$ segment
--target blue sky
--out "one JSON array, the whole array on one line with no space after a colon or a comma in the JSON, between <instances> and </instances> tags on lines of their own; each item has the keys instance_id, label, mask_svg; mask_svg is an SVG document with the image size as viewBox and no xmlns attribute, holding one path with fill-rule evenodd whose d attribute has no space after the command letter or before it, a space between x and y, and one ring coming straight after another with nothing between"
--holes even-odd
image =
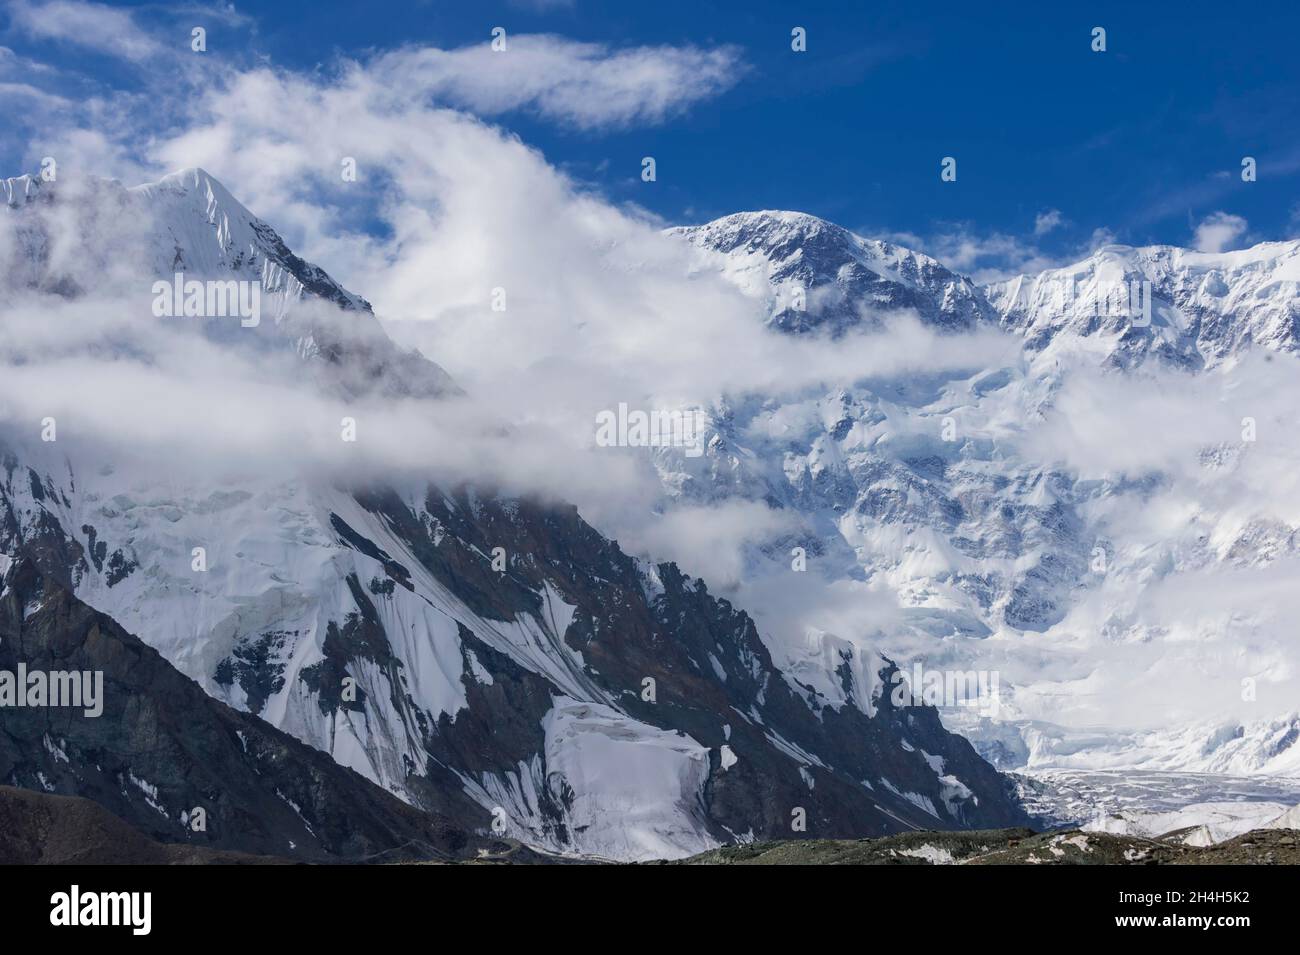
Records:
<instances>
[{"instance_id":1,"label":"blue sky","mask_svg":"<svg viewBox=\"0 0 1300 955\"><path fill-rule=\"evenodd\" d=\"M735 54L734 85L670 112L662 122L629 122L584 127L552 120L526 105L491 115L573 177L614 201L636 202L672 223L701 221L741 209L780 208L811 212L868 234L900 237L966 267L1067 256L1105 234L1127 243L1192 244L1196 225L1217 213L1240 218L1235 244L1296 235L1300 196L1300 129L1295 120L1300 63L1293 50L1300 14L1296 4L1048 4L684 2L624 3L566 2L282 2L238 4L236 14L150 4L119 4L143 30L183 40L187 23L209 23L210 57L303 71L330 71L341 57L363 58L404 44L454 49L486 42L498 24L514 35L548 33L618 49L643 46L730 48ZM9 82L21 65L41 64L59 72L61 92L144 89L158 82L141 62L132 63L15 25L13 3L1 7L0 45L10 50ZM0 144L7 170L32 161L31 129L23 125ZM938 164L944 155L958 158L958 181L941 183ZM658 161L658 182L640 182L640 159L650 154ZM790 51L791 27L807 28L808 52ZM1258 159L1258 182L1241 182L1241 157ZM1090 50L1092 27L1107 29L1107 52Z\"/></svg>"}]
</instances>

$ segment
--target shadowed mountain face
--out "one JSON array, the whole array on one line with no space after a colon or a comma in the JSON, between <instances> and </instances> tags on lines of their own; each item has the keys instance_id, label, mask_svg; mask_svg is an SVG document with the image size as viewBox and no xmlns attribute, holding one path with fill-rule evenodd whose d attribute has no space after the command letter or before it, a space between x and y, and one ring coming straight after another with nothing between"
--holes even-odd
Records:
<instances>
[{"instance_id":1,"label":"shadowed mountain face","mask_svg":"<svg viewBox=\"0 0 1300 955\"><path fill-rule=\"evenodd\" d=\"M391 494L365 494L357 498L440 582L466 596L479 618L509 624L564 608L569 623L547 654L566 662L565 671L531 672L464 627L461 643L490 678L470 684L468 713L441 724L430 744L436 762L491 774L494 766L520 764L538 785L539 808L557 842L590 811L570 780L607 769L587 756L586 747L608 747L607 757L636 777L641 753L620 753L619 740L674 749L694 774L675 784L698 786L700 827L720 841L730 832L788 831L796 807L821 831L893 830L918 825L934 813L965 826L984 819L1021 819L1003 795L1003 780L978 759L965 741L944 731L932 707L894 708L885 693L868 714L855 707L830 707L816 692L782 678L749 617L668 563L644 570L580 519L575 511L510 501L426 500L424 504L446 536L438 547L408 507ZM529 556L503 576L489 577L475 557L492 543ZM889 680L889 672L865 675L847 650L838 675L855 697L854 680ZM402 588L402 571L394 569L392 593ZM678 734L649 732L659 726ZM557 689L569 698L557 704Z\"/></svg>"},{"instance_id":2,"label":"shadowed mountain face","mask_svg":"<svg viewBox=\"0 0 1300 955\"><path fill-rule=\"evenodd\" d=\"M90 865L259 864L284 862L289 860L210 849L190 844L165 843L152 840L113 815L97 802L79 797L59 796L0 785L0 865Z\"/></svg>"},{"instance_id":3,"label":"shadowed mountain face","mask_svg":"<svg viewBox=\"0 0 1300 955\"><path fill-rule=\"evenodd\" d=\"M639 564L564 505L508 498L483 489L437 487L409 476L350 481L320 475L227 477L180 466L165 470L98 458L74 439L47 444L12 434L0 476L0 563L9 568L7 624L25 653L48 661L72 653L105 670L107 717L73 723L65 714L23 713L13 752L0 769L0 781L94 798L152 836L193 841L179 815L205 806L209 844L260 852L359 857L407 843L453 854L471 848L475 832L501 834L547 850L619 859L680 856L744 836L883 834L918 827L1015 825L1024 819L1002 778L925 706L895 707L888 698L890 667L843 644L831 665L836 699L780 670L748 616L669 564ZM271 288L274 318L253 329L196 323L197 331L230 348L278 349L302 359L302 390L427 402L430 415L455 388L434 364L393 347L363 301L287 251L284 242L199 169L112 198L125 228L150 279L183 266L204 278L239 277ZM40 210L82 200L63 195L29 198L8 213L32 216L27 288L52 288L74 301L85 280L58 281L42 252ZM199 571L190 558L200 541L212 559Z\"/></svg>"},{"instance_id":4,"label":"shadowed mountain face","mask_svg":"<svg viewBox=\"0 0 1300 955\"><path fill-rule=\"evenodd\" d=\"M309 859L360 859L392 853L395 858L440 858L470 852L473 838L438 815L416 811L344 767L250 715L236 711L209 696L145 644L41 574L33 561L21 560L10 567L0 587L0 669L7 672L102 674L101 714L88 716L84 706L10 706L0 711L0 779L52 793L87 796L153 839L205 849L223 849ZM476 813L467 799L453 799L449 809L471 825Z\"/></svg>"},{"instance_id":5,"label":"shadowed mountain face","mask_svg":"<svg viewBox=\"0 0 1300 955\"><path fill-rule=\"evenodd\" d=\"M300 696L322 726L408 734L404 776L379 779L462 829L487 831L494 807L508 808L513 835L555 850L578 848L606 857L671 854L672 846L726 842L733 832L787 833L796 812L811 831L848 835L932 825L1006 824L1022 819L998 774L926 707L895 708L885 693L869 714L853 706L834 706L779 674L749 618L667 563L647 572L565 508L430 496L418 513L391 491L359 492L349 523L334 513L335 548L366 567L342 580L352 609L327 625L315 661L292 669L277 652L253 652L274 642L243 642L212 669L211 685L265 714L276 696ZM466 847L462 837L410 831L405 807L319 753L208 697L159 656L36 570L39 564L60 577L100 574L60 532L20 540L36 556L10 568L0 659L15 667L106 670L105 715L99 719L32 709L1 714L14 728L0 777L19 784L90 796L160 839L186 833L180 814L203 805L214 844L261 852L309 851L362 856L413 839L451 853ZM463 706L435 719L417 703L418 683L399 622L420 590L454 602ZM603 821L610 801L645 799L649 820L630 830ZM504 574L492 573L480 558L489 542L529 556ZM839 676L853 698L871 695L853 684L868 677L846 649ZM311 780L327 768L348 786L333 796ZM362 674L354 699L343 690L350 674ZM359 818L380 827L375 833L351 832ZM583 841L588 828L602 825L600 843ZM385 772L387 752L375 746L378 768ZM288 745L304 764L283 758Z\"/></svg>"}]
</instances>

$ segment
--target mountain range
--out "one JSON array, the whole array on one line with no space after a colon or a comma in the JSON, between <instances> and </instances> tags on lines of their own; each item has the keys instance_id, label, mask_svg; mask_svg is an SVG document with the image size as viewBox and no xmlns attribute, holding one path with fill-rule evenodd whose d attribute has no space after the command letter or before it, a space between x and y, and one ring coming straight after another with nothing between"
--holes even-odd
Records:
<instances>
[{"instance_id":1,"label":"mountain range","mask_svg":"<svg viewBox=\"0 0 1300 955\"><path fill-rule=\"evenodd\" d=\"M1106 244L1072 265L979 287L922 253L862 237L810 215L770 211L731 215L705 225L669 230L699 250L697 269L729 279L787 335L876 333L900 315L947 333L987 332L1007 337L1015 348L995 365L974 356L967 366L774 394L728 395L710 408L712 427L702 460L664 454L665 498L714 505L730 500L758 501L796 520L750 548L746 591L754 602L786 569L792 544L803 548L827 595L888 593L898 599L895 617L882 625L864 619L857 642L942 669L991 666L1003 676L998 719L955 708L944 717L1001 768L1137 768L1294 774L1298 754L1288 607L1275 601L1296 558L1298 522L1284 487L1290 468L1288 398L1300 319L1300 242L1266 242L1234 253ZM771 640L786 669L816 669L822 642L853 636L811 630ZM1238 601L1208 597L1219 587L1251 589Z\"/></svg>"},{"instance_id":2,"label":"mountain range","mask_svg":"<svg viewBox=\"0 0 1300 955\"><path fill-rule=\"evenodd\" d=\"M504 496L489 486L439 486L412 474L259 473L236 462L140 459L129 437L79 430L76 412L59 414L57 439L42 440L41 422L6 419L0 486L3 652L32 661L77 661L107 672L108 716L101 721L24 710L1 748L0 779L15 786L92 798L158 839L272 854L350 858L426 846L439 853L466 851L500 836L548 851L622 860L681 856L739 839L806 833L847 836L918 828L1012 825L1025 819L1005 779L928 707L900 707L861 688L890 676L889 661L842 652L835 681L854 703L829 700L777 668L751 617L673 565L634 560L564 503ZM59 309L66 334L0 346L9 368L54 365L89 353L149 371L199 345L275 371L277 384L318 401L405 403L434 416L461 393L442 368L390 341L366 301L292 253L282 239L203 170L189 169L136 189L101 180L66 188L26 177L4 183L12 242L4 297L10 309ZM172 320L162 346L156 318L101 336L90 315L105 287L119 289L114 309L147 316L145 290L180 273L189 282L260 282L263 320L249 328L227 316ZM374 817L369 830L340 828L340 818ZM196 807L205 808L206 831L188 826Z\"/></svg>"},{"instance_id":3,"label":"mountain range","mask_svg":"<svg viewBox=\"0 0 1300 955\"><path fill-rule=\"evenodd\" d=\"M1172 529L1135 526L1131 514L1182 492L1178 475L1146 470L1087 475L1033 429L1069 408L1076 368L1095 369L1102 382L1205 376L1295 352L1300 243L1268 243L1230 254L1106 245L1073 266L981 287L925 255L798 213L760 211L667 232L692 248L697 270L732 282L780 336L889 335L899 315L945 336L992 334L1016 343L1006 364L901 378L883 376L794 395L718 395L702 456L655 448L665 507L753 501L792 517L793 526L750 547L741 588L729 594L675 565L630 554L566 502L507 493L487 482L442 482L414 468L320 467L311 456L282 470L139 453L136 437L161 407L141 407L119 434L79 425L78 394L49 441L42 416L0 412L0 665L104 671L107 715L99 720L54 711L1 709L0 784L91 799L158 841L298 858L462 857L507 838L544 852L620 860L684 857L735 841L878 836L915 829L986 829L1026 824L1029 817L1006 770L1073 765L1295 773L1297 722L1267 696L1260 719L1197 722L1177 746L1152 731L1080 733L1063 727L1100 722L1090 683L1131 650L1159 673L1184 633L1149 618L1142 597L1153 584L1200 573L1281 568L1297 553L1296 525L1206 493ZM203 169L188 169L134 189L109 180L50 184L29 176L4 181L6 243L0 308L80 324L0 341L5 369L61 369L108 358L143 375L215 354L249 377L225 383L232 392L272 382L300 408L390 408L437 419L474 400L436 363L393 342L367 301L303 259ZM853 628L789 625L754 596L789 569L791 548L800 548L821 585L894 599L896 612ZM945 671L993 668L1003 674L998 717L898 703L887 690L915 660ZM253 328L225 316L159 320L147 312L155 281L250 282L261 288L261 321ZM1150 323L1095 307L1103 287L1150 283ZM1200 469L1233 472L1251 450L1237 435L1206 435ZM1227 631L1202 621L1209 658L1244 631L1262 645L1271 624L1239 620ZM1236 698L1241 675L1268 683L1263 663L1238 658L1211 676ZM231 430L252 426L224 408L224 391L199 410Z\"/></svg>"}]
</instances>

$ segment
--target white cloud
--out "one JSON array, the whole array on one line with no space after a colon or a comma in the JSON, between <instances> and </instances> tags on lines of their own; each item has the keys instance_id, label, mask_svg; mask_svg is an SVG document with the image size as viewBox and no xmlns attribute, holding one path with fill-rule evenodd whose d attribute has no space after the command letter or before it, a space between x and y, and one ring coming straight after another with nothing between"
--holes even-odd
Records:
<instances>
[{"instance_id":1,"label":"white cloud","mask_svg":"<svg viewBox=\"0 0 1300 955\"><path fill-rule=\"evenodd\" d=\"M995 331L969 336L938 336L907 315L892 316L886 332L829 339L784 336L765 328L761 307L719 276L697 272L695 251L634 210L612 204L579 188L518 139L475 118L429 103L421 90L392 84L392 60L376 65L353 64L334 76L305 76L265 69L241 73L197 103L196 119L175 136L153 141L153 159L168 167L202 165L219 177L257 214L287 234L291 247L370 299L399 340L418 345L469 389L472 401L429 408L371 405L360 407L370 467L451 484L469 479L574 501L586 517L637 554L676 559L720 588L739 583L752 550L791 530L791 519L759 502L661 509L664 488L643 449L594 448L596 413L624 402L641 409L710 402L722 392L792 394L871 376L1001 363L1015 351L1015 342ZM235 460L328 473L343 466L334 429L342 411L327 397L302 395L291 372L231 359L219 352L145 337L139 347L147 362L96 362L89 347L7 380L9 403L20 421L55 413L121 436L115 421L131 419L123 447L205 461ZM774 626L799 625L803 599L827 607L824 589L807 585L784 608L767 608ZM359 182L342 183L338 164L345 154L358 160ZM48 310L33 309L32 327L14 343L49 328ZM837 598L837 615L864 612L847 591ZM491 311L491 290L506 289L507 311ZM143 419L131 409L157 406L160 412Z\"/></svg>"},{"instance_id":2,"label":"white cloud","mask_svg":"<svg viewBox=\"0 0 1300 955\"><path fill-rule=\"evenodd\" d=\"M1035 236L1042 236L1063 225L1064 219L1060 211L1055 209L1050 209L1039 213L1035 219L1034 232Z\"/></svg>"},{"instance_id":3,"label":"white cloud","mask_svg":"<svg viewBox=\"0 0 1300 955\"><path fill-rule=\"evenodd\" d=\"M29 100L36 106L44 110L58 109L63 110L71 108L74 104L65 97L50 93L25 83L0 82L0 97L8 101L23 99Z\"/></svg>"},{"instance_id":4,"label":"white cloud","mask_svg":"<svg viewBox=\"0 0 1300 955\"><path fill-rule=\"evenodd\" d=\"M1224 251L1246 232L1248 225L1247 220L1239 216L1219 211L1208 216L1196 227L1194 235L1194 246L1198 251L1215 253Z\"/></svg>"},{"instance_id":5,"label":"white cloud","mask_svg":"<svg viewBox=\"0 0 1300 955\"><path fill-rule=\"evenodd\" d=\"M661 518L632 529L633 538L623 542L633 552L660 560L672 560L688 573L702 577L715 592L740 587L747 577L747 548L763 543L775 536L795 531L800 524L796 515L771 508L759 501L730 500L714 505L686 504L668 509Z\"/></svg>"},{"instance_id":6,"label":"white cloud","mask_svg":"<svg viewBox=\"0 0 1300 955\"><path fill-rule=\"evenodd\" d=\"M739 52L735 47L649 46L615 49L603 44L578 42L550 35L507 36L507 50L495 52L487 41L455 50L409 48L380 56L369 68L379 82L483 115L494 115L518 108L530 108L548 119L584 128L658 122L702 100L718 95L733 86L745 71Z\"/></svg>"},{"instance_id":7,"label":"white cloud","mask_svg":"<svg viewBox=\"0 0 1300 955\"><path fill-rule=\"evenodd\" d=\"M1104 227L1098 227L1093 230L1085 247L1086 254L1090 254L1103 246L1117 243L1117 237L1111 229Z\"/></svg>"},{"instance_id":8,"label":"white cloud","mask_svg":"<svg viewBox=\"0 0 1300 955\"><path fill-rule=\"evenodd\" d=\"M164 51L162 45L136 24L131 14L124 10L83 0L50 0L44 3L34 3L29 0L9 0L7 7L13 26L27 35L39 39L65 42L111 56L139 63L159 56Z\"/></svg>"},{"instance_id":9,"label":"white cloud","mask_svg":"<svg viewBox=\"0 0 1300 955\"><path fill-rule=\"evenodd\" d=\"M938 232L925 236L909 233L885 233L886 237L904 246L926 252L950 268L981 284L997 282L1021 275L1032 275L1072 263L1089 256L1099 247L1116 241L1116 234L1105 228L1095 229L1087 239L1062 251L1047 251L1037 241L1042 236L1068 224L1054 209L1036 217L1043 229L1036 228L1033 238L1001 232L983 232L970 223L944 223ZM872 230L863 230L863 234L873 234Z\"/></svg>"},{"instance_id":10,"label":"white cloud","mask_svg":"<svg viewBox=\"0 0 1300 955\"><path fill-rule=\"evenodd\" d=\"M1033 242L1018 236L1000 232L981 233L968 225L962 224L929 237L922 246L924 250L957 272L967 275L978 283L993 282L1020 274L1035 273L1059 265L1058 260L1042 250Z\"/></svg>"}]
</instances>

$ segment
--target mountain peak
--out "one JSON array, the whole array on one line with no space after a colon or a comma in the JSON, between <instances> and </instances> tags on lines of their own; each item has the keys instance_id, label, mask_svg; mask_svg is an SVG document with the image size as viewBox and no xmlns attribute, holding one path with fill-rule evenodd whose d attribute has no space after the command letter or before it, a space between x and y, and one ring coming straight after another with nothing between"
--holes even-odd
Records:
<instances>
[{"instance_id":1,"label":"mountain peak","mask_svg":"<svg viewBox=\"0 0 1300 955\"><path fill-rule=\"evenodd\" d=\"M240 202L217 180L200 167L190 167L169 174L154 182L133 187L127 192L157 210L172 230L183 223L205 223L217 230L218 245L227 256L243 252L247 254L273 240L274 232ZM195 253L204 243L184 242L185 236L178 236L180 246L190 246Z\"/></svg>"},{"instance_id":2,"label":"mountain peak","mask_svg":"<svg viewBox=\"0 0 1300 955\"><path fill-rule=\"evenodd\" d=\"M700 226L685 228L712 228L720 230L725 228L798 231L806 233L812 233L825 230L841 233L848 233L846 229L830 221L812 214L795 210L769 210L740 211L720 217Z\"/></svg>"},{"instance_id":3,"label":"mountain peak","mask_svg":"<svg viewBox=\"0 0 1300 955\"><path fill-rule=\"evenodd\" d=\"M752 295L771 299L771 324L788 332L819 328L838 334L861 323L876 324L882 314L913 310L925 323L948 329L968 328L992 314L975 285L927 255L881 240L863 238L843 227L808 213L789 211L767 210L732 214L701 225L668 230L706 253L722 255L722 273ZM788 303L802 298L806 309Z\"/></svg>"},{"instance_id":4,"label":"mountain peak","mask_svg":"<svg viewBox=\"0 0 1300 955\"><path fill-rule=\"evenodd\" d=\"M194 192L210 196L224 205L232 205L244 211L251 218L255 217L233 196L219 180L200 166L183 168L164 175L156 181L135 186L128 190L133 193L145 195L160 191L167 191L183 194Z\"/></svg>"},{"instance_id":5,"label":"mountain peak","mask_svg":"<svg viewBox=\"0 0 1300 955\"><path fill-rule=\"evenodd\" d=\"M1127 367L1152 355L1174 365L1193 368L1220 364L1255 346L1290 352L1300 351L1295 302L1300 298L1300 240L1262 242L1245 249L1219 252L1201 251L1168 245L1134 246L1107 243L1076 263L988 285L985 291L1004 325L1025 332L1032 351L1047 349L1063 331L1067 340L1104 333L1113 339L1107 361ZM1140 296L1144 321L1135 323L1127 308L1103 304L1126 292Z\"/></svg>"},{"instance_id":6,"label":"mountain peak","mask_svg":"<svg viewBox=\"0 0 1300 955\"><path fill-rule=\"evenodd\" d=\"M1119 263L1135 272L1147 272L1161 268L1199 273L1215 271L1228 272L1245 268L1270 268L1296 258L1300 253L1300 238L1262 242L1238 250L1206 251L1167 244L1138 246L1116 243L1101 244L1083 258L1065 265L991 284L989 289L996 289L1018 280L1031 281L1044 277L1089 272L1104 264ZM1288 280L1299 276L1292 276L1292 267L1285 272Z\"/></svg>"},{"instance_id":7,"label":"mountain peak","mask_svg":"<svg viewBox=\"0 0 1300 955\"><path fill-rule=\"evenodd\" d=\"M696 244L724 252L738 251L762 252L785 258L800 249L809 250L809 246L847 251L855 238L849 231L831 222L803 212L775 210L762 210L734 213L697 226L679 227L669 231L685 237Z\"/></svg>"},{"instance_id":8,"label":"mountain peak","mask_svg":"<svg viewBox=\"0 0 1300 955\"><path fill-rule=\"evenodd\" d=\"M178 274L197 281L244 281L257 289L258 316L242 316L240 322L202 322L204 333L214 339L288 349L306 359L319 360L354 394L378 386L388 395L436 396L458 391L444 370L415 353L406 353L390 340L375 318L369 303L334 280L326 271L299 257L273 228L255 215L202 167L182 168L149 183L127 188L118 180L98 177L60 179L55 185L30 175L2 181L10 213L24 219L30 247L15 267L15 282L38 289L73 295L104 286L110 276L122 275L138 289L138 276L169 282ZM47 251L62 241L76 245L76 252L56 258ZM242 319L250 319L257 332L247 335ZM57 216L42 207L57 204L63 210Z\"/></svg>"}]
</instances>

